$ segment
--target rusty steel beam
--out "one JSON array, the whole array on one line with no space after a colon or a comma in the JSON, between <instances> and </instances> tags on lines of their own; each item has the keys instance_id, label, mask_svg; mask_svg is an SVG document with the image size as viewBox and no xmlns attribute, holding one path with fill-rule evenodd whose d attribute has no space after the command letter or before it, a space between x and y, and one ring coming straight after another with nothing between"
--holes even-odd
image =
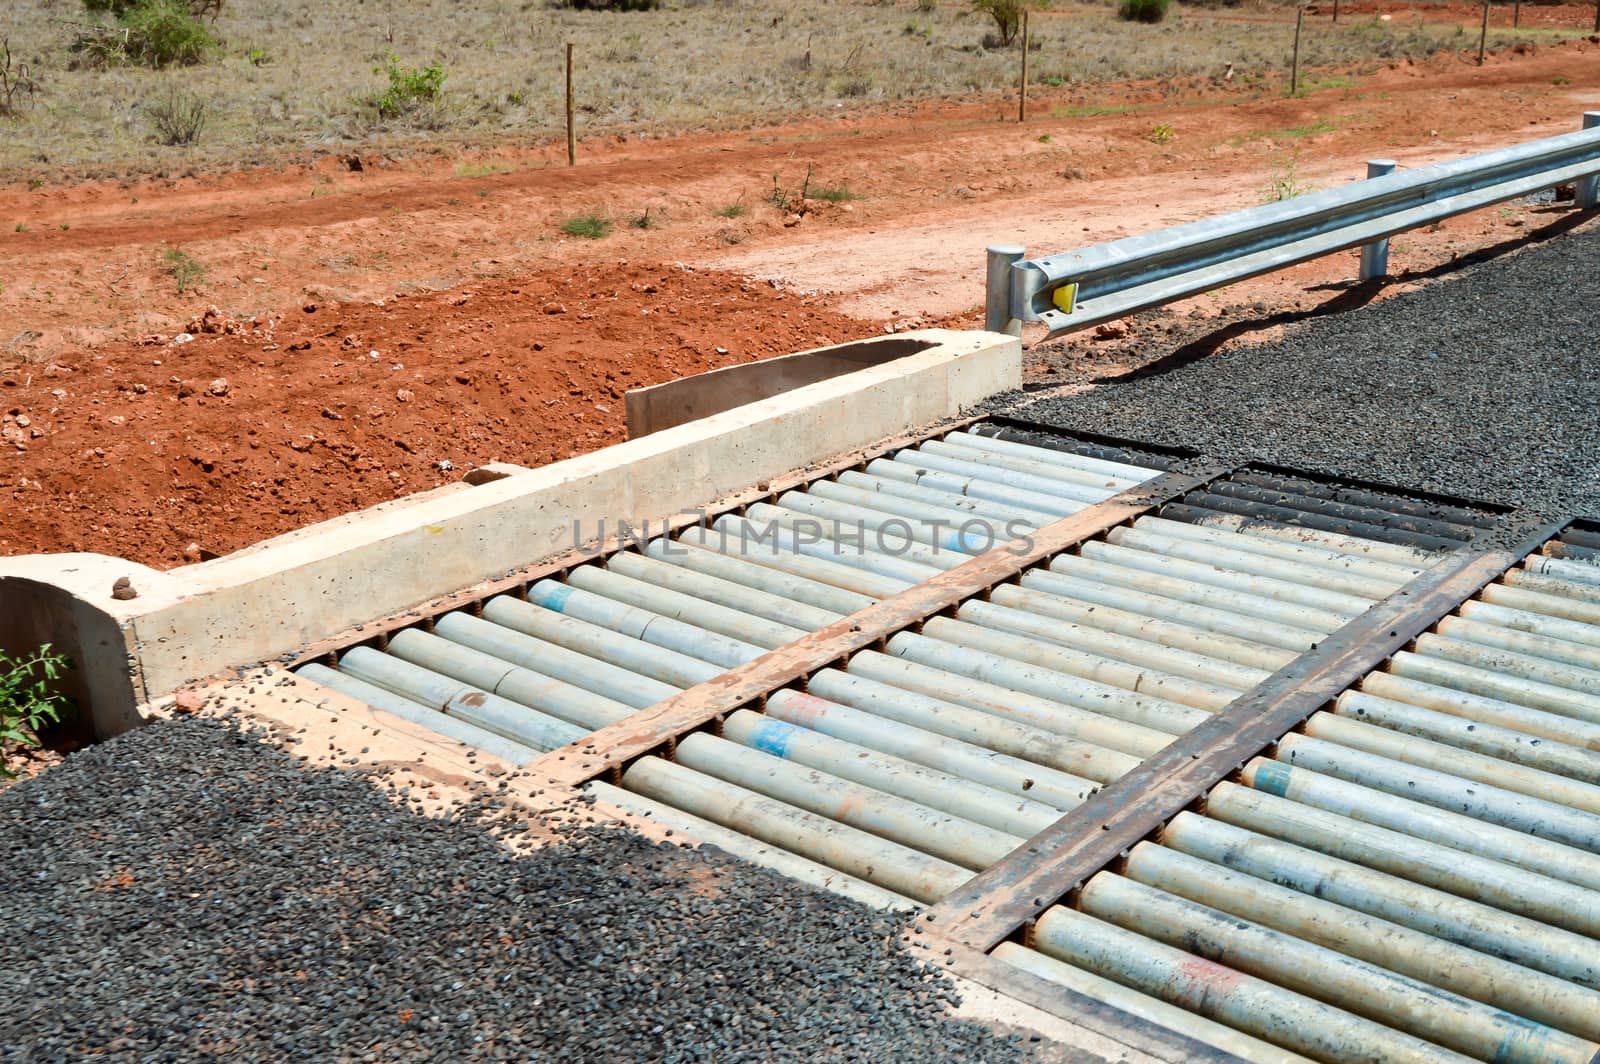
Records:
<instances>
[{"instance_id":1,"label":"rusty steel beam","mask_svg":"<svg viewBox=\"0 0 1600 1064\"><path fill-rule=\"evenodd\" d=\"M1228 472L1228 466L1206 465L1190 470L1165 473L1042 528L1026 538L1008 543L762 656L660 702L530 763L537 771L572 786L619 771L633 759L662 749L670 756L674 741L742 707L758 707L766 696L993 587L1083 541L1154 509L1163 503Z\"/></svg>"},{"instance_id":2,"label":"rusty steel beam","mask_svg":"<svg viewBox=\"0 0 1600 1064\"><path fill-rule=\"evenodd\" d=\"M1333 699L1556 534L1569 522L1516 514L1508 528L1487 531L1357 617L1216 714L1110 784L925 912L918 922L944 936L985 953L1017 933L1044 910L1073 891Z\"/></svg>"}]
</instances>

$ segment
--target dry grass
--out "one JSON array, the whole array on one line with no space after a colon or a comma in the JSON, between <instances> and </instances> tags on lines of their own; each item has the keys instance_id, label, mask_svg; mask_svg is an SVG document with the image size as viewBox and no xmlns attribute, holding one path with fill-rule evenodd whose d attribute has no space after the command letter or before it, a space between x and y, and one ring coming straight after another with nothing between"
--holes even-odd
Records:
<instances>
[{"instance_id":1,"label":"dry grass","mask_svg":"<svg viewBox=\"0 0 1600 1064\"><path fill-rule=\"evenodd\" d=\"M945 0L927 12L912 0L669 0L667 10L644 13L576 12L533 0L244 0L228 3L217 25L225 55L205 66L157 71L129 67L101 72L70 70L71 21L84 19L79 0L6 0L0 26L39 84L38 101L0 135L0 175L9 178L183 170L197 165L272 161L320 147L548 140L560 133L563 43L577 42L580 133L746 127L781 116L833 113L874 103L1004 89L1015 77L1016 51L986 51L978 43L991 27L958 0ZM1101 6L1057 4L1057 13L1034 19L1034 75L1041 85L1078 85L1110 80L1216 75L1232 62L1244 85L1273 83L1288 60L1290 21L1282 8L1174 8L1167 22L1153 27L1119 22L1109 1ZM1471 44L1452 27L1424 26L1399 17L1390 23L1349 20L1337 27L1313 23L1303 53L1307 66L1347 66ZM447 73L440 100L396 119L382 119L356 102L387 84L378 68L392 54L408 67L440 62ZM206 100L209 118L198 145L156 145L144 114L150 104L175 90Z\"/></svg>"}]
</instances>

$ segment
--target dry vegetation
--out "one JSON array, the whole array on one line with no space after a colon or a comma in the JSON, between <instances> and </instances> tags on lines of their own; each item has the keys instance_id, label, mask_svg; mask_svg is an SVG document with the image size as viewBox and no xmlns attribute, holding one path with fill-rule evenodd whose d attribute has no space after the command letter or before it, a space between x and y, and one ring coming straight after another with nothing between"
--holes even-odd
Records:
<instances>
[{"instance_id":1,"label":"dry vegetation","mask_svg":"<svg viewBox=\"0 0 1600 1064\"><path fill-rule=\"evenodd\" d=\"M360 143L539 141L556 136L561 119L562 47L577 42L582 133L741 127L782 115L834 113L864 104L1002 89L1015 77L1016 50L987 50L980 44L991 24L961 0L880 2L832 0L669 0L663 10L622 14L574 10L534 0L229 0L216 21L222 52L203 65L156 70L125 66L99 71L72 68L71 41L85 17L80 0L5 0L0 29L38 87L35 98L0 130L0 175L16 180L187 168L198 164L249 163ZM1291 33L1279 7L1175 7L1165 23L1152 26L1118 21L1110 1L1100 5L1056 4L1054 13L1034 19L1034 80L1044 89L1120 79L1213 76L1232 64L1243 91L1278 91ZM1389 22L1349 18L1336 27L1314 22L1302 51L1307 66L1351 69L1377 60L1475 44L1455 26L1424 25L1420 17L1400 16ZM383 68L393 56L410 71L438 64L445 76L438 98L395 115L369 105L388 83ZM202 130L191 144L163 144L159 108L179 92L204 104ZM1509 43L1511 35L1495 31L1492 43Z\"/></svg>"}]
</instances>

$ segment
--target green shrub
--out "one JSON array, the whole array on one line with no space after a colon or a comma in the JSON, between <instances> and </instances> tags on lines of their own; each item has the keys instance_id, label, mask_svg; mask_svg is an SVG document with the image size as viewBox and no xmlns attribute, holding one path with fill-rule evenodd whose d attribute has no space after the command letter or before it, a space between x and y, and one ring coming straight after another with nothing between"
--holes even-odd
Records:
<instances>
[{"instance_id":1,"label":"green shrub","mask_svg":"<svg viewBox=\"0 0 1600 1064\"><path fill-rule=\"evenodd\" d=\"M1162 22L1168 11L1170 0L1121 0L1118 9L1118 17L1125 21L1134 21L1151 24Z\"/></svg>"},{"instance_id":2,"label":"green shrub","mask_svg":"<svg viewBox=\"0 0 1600 1064\"><path fill-rule=\"evenodd\" d=\"M390 54L383 68L374 68L374 72L386 74L388 79L388 90L370 97L367 101L382 118L394 118L414 111L424 103L436 100L440 97L446 74L442 66L437 63L418 68L400 67L398 56Z\"/></svg>"},{"instance_id":3,"label":"green shrub","mask_svg":"<svg viewBox=\"0 0 1600 1064\"><path fill-rule=\"evenodd\" d=\"M221 46L214 33L195 16L186 0L142 0L118 16L125 30L124 52L129 60L155 68L195 65L203 62Z\"/></svg>"},{"instance_id":4,"label":"green shrub","mask_svg":"<svg viewBox=\"0 0 1600 1064\"><path fill-rule=\"evenodd\" d=\"M974 11L988 16L994 21L997 32L995 43L1002 47L1009 47L1015 40L1021 28L1022 14L1024 7L1040 8L1045 6L1045 0L971 0Z\"/></svg>"},{"instance_id":5,"label":"green shrub","mask_svg":"<svg viewBox=\"0 0 1600 1064\"><path fill-rule=\"evenodd\" d=\"M561 231L567 235L587 239L599 239L605 237L611 229L611 221L600 214L588 213L574 216L561 223Z\"/></svg>"},{"instance_id":6,"label":"green shrub","mask_svg":"<svg viewBox=\"0 0 1600 1064\"><path fill-rule=\"evenodd\" d=\"M166 272L173 278L177 293L182 294L205 279L205 266L181 249L172 247L163 254Z\"/></svg>"},{"instance_id":7,"label":"green shrub","mask_svg":"<svg viewBox=\"0 0 1600 1064\"><path fill-rule=\"evenodd\" d=\"M61 722L73 709L73 701L55 689L56 682L72 665L64 655L51 653L51 644L43 644L33 654L15 659L0 650L0 745L16 744L33 747L39 746L38 731L47 725ZM0 775L11 777L11 773L0 762Z\"/></svg>"}]
</instances>

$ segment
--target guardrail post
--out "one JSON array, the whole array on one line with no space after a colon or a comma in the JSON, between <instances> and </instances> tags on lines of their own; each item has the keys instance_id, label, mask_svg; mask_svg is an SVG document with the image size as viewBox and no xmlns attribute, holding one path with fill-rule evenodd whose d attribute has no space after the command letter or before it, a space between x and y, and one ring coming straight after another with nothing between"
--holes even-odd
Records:
<instances>
[{"instance_id":1,"label":"guardrail post","mask_svg":"<svg viewBox=\"0 0 1600 1064\"><path fill-rule=\"evenodd\" d=\"M1575 190L1575 204L1580 209L1593 209L1600 205L1600 174L1592 174L1577 180ZM1600 111L1584 112L1582 128L1587 129L1600 127ZM1596 21L1600 21L1599 15Z\"/></svg>"},{"instance_id":2,"label":"guardrail post","mask_svg":"<svg viewBox=\"0 0 1600 1064\"><path fill-rule=\"evenodd\" d=\"M1385 238L1363 246L1361 250L1359 279L1364 282L1387 276L1388 270L1388 260L1389 240ZM1398 165L1394 160L1368 160L1367 165L1367 178L1371 179L1393 173Z\"/></svg>"},{"instance_id":3,"label":"guardrail post","mask_svg":"<svg viewBox=\"0 0 1600 1064\"><path fill-rule=\"evenodd\" d=\"M1021 337L1021 321L1012 317L1012 266L1023 259L1026 250L1022 245L996 244L987 248L985 327L988 331Z\"/></svg>"}]
</instances>

